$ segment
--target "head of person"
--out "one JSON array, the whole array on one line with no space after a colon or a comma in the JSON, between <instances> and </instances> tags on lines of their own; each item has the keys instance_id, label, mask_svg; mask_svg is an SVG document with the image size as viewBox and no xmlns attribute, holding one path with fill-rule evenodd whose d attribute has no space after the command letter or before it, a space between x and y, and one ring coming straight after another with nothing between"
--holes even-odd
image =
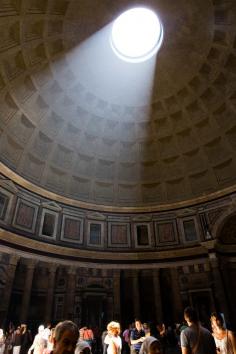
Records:
<instances>
[{"instance_id":1,"label":"head of person","mask_svg":"<svg viewBox=\"0 0 236 354\"><path fill-rule=\"evenodd\" d=\"M160 342L157 340L153 341L150 345L148 354L149 353L150 354L159 354L161 353L161 349Z\"/></svg>"},{"instance_id":2,"label":"head of person","mask_svg":"<svg viewBox=\"0 0 236 354\"><path fill-rule=\"evenodd\" d=\"M16 332L18 333L16 334L20 334L21 332L21 326L17 326Z\"/></svg>"},{"instance_id":3,"label":"head of person","mask_svg":"<svg viewBox=\"0 0 236 354\"><path fill-rule=\"evenodd\" d=\"M75 351L75 354L91 354L91 350L90 347L87 342L83 340L79 340L77 343Z\"/></svg>"},{"instance_id":4,"label":"head of person","mask_svg":"<svg viewBox=\"0 0 236 354\"><path fill-rule=\"evenodd\" d=\"M135 327L139 332L142 328L142 325L141 320L137 319L135 319Z\"/></svg>"},{"instance_id":5,"label":"head of person","mask_svg":"<svg viewBox=\"0 0 236 354\"><path fill-rule=\"evenodd\" d=\"M199 321L198 315L195 309L191 307L186 307L184 311L184 318L188 325L195 324L197 324Z\"/></svg>"},{"instance_id":6,"label":"head of person","mask_svg":"<svg viewBox=\"0 0 236 354\"><path fill-rule=\"evenodd\" d=\"M38 334L42 335L44 331L44 325L40 325L38 328Z\"/></svg>"},{"instance_id":7,"label":"head of person","mask_svg":"<svg viewBox=\"0 0 236 354\"><path fill-rule=\"evenodd\" d=\"M49 342L52 343L54 339L54 336L55 328L51 328L49 337L48 338Z\"/></svg>"},{"instance_id":8,"label":"head of person","mask_svg":"<svg viewBox=\"0 0 236 354\"><path fill-rule=\"evenodd\" d=\"M54 331L54 335L53 339L54 345L53 353L56 354L74 354L79 334L78 328L76 324L71 321L67 320L57 324Z\"/></svg>"},{"instance_id":9,"label":"head of person","mask_svg":"<svg viewBox=\"0 0 236 354\"><path fill-rule=\"evenodd\" d=\"M143 352L149 354L157 354L161 353L161 347L160 342L155 338L156 337L150 336L146 338L142 345L143 349Z\"/></svg>"},{"instance_id":10,"label":"head of person","mask_svg":"<svg viewBox=\"0 0 236 354\"><path fill-rule=\"evenodd\" d=\"M24 334L27 330L27 325L25 324L21 324L21 332Z\"/></svg>"},{"instance_id":11,"label":"head of person","mask_svg":"<svg viewBox=\"0 0 236 354\"><path fill-rule=\"evenodd\" d=\"M117 336L120 334L120 324L118 322L112 321L109 324L108 322L107 329L107 330L110 335Z\"/></svg>"},{"instance_id":12,"label":"head of person","mask_svg":"<svg viewBox=\"0 0 236 354\"><path fill-rule=\"evenodd\" d=\"M212 313L210 320L211 320L211 324L213 331L217 329L224 329L224 321L223 316L219 313L213 312L215 313Z\"/></svg>"}]
</instances>

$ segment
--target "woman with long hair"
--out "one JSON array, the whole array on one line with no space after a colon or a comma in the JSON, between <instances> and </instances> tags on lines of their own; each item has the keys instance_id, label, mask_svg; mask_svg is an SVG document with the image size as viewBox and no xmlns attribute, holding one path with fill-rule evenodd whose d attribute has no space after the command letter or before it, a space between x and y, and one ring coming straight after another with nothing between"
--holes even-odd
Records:
<instances>
[{"instance_id":1,"label":"woman with long hair","mask_svg":"<svg viewBox=\"0 0 236 354\"><path fill-rule=\"evenodd\" d=\"M216 344L217 352L217 353L224 354L236 354L236 340L234 335L232 331L230 331L224 326L224 322L223 318L221 314L216 312L211 315L211 324L213 332L213 336Z\"/></svg>"}]
</instances>

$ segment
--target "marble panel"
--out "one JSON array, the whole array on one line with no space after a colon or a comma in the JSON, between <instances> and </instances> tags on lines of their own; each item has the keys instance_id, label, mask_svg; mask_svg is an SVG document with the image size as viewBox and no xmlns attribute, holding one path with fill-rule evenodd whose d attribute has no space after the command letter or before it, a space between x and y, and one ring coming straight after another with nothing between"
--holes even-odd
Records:
<instances>
[{"instance_id":1,"label":"marble panel","mask_svg":"<svg viewBox=\"0 0 236 354\"><path fill-rule=\"evenodd\" d=\"M155 226L156 242L158 247L159 247L170 245L174 245L173 246L179 243L176 222L173 220L164 220L162 221L157 221L155 222Z\"/></svg>"},{"instance_id":2,"label":"marble panel","mask_svg":"<svg viewBox=\"0 0 236 354\"><path fill-rule=\"evenodd\" d=\"M38 212L38 206L26 200L19 198L18 198L16 206L15 213L12 225L16 228L19 229L27 231L33 233L35 232L35 229Z\"/></svg>"},{"instance_id":3,"label":"marble panel","mask_svg":"<svg viewBox=\"0 0 236 354\"><path fill-rule=\"evenodd\" d=\"M61 240L62 240L75 243L78 244L82 244L83 242L83 219L73 216L63 214L62 221Z\"/></svg>"},{"instance_id":4,"label":"marble panel","mask_svg":"<svg viewBox=\"0 0 236 354\"><path fill-rule=\"evenodd\" d=\"M0 220L4 220L6 215L6 213L8 206L9 202L9 198L5 193L1 191L1 188L0 191Z\"/></svg>"},{"instance_id":5,"label":"marble panel","mask_svg":"<svg viewBox=\"0 0 236 354\"><path fill-rule=\"evenodd\" d=\"M128 223L117 223L109 222L108 225L108 247L120 248L124 248L130 247L131 243L130 224Z\"/></svg>"}]
</instances>

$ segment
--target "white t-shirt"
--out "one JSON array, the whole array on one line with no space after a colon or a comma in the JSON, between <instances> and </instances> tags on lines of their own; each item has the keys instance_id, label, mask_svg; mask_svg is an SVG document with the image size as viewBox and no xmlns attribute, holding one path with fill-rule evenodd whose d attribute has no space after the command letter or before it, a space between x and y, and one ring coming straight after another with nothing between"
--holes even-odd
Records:
<instances>
[{"instance_id":1,"label":"white t-shirt","mask_svg":"<svg viewBox=\"0 0 236 354\"><path fill-rule=\"evenodd\" d=\"M234 353L233 349L232 344L228 337L228 332L227 332L225 337L221 339L218 339L214 336L215 343L217 348L220 349L220 354L234 354Z\"/></svg>"},{"instance_id":2,"label":"white t-shirt","mask_svg":"<svg viewBox=\"0 0 236 354\"><path fill-rule=\"evenodd\" d=\"M112 347L112 342L114 343L117 349L117 354L121 354L122 342L120 336L112 336L108 334L105 338L104 343L107 344L108 344L107 353L108 354L114 354Z\"/></svg>"}]
</instances>

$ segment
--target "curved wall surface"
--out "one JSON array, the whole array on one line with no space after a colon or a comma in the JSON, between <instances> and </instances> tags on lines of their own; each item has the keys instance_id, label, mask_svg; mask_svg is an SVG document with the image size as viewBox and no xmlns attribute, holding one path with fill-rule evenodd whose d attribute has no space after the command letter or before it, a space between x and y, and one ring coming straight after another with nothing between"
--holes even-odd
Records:
<instances>
[{"instance_id":1,"label":"curved wall surface","mask_svg":"<svg viewBox=\"0 0 236 354\"><path fill-rule=\"evenodd\" d=\"M39 255L56 257L70 261L95 262L106 264L118 264L122 267L134 264L172 262L199 257L207 257L207 250L204 246L205 243L214 245L218 230L219 220L233 213L234 209L235 193L215 200L182 208L156 212L129 213L107 212L85 209L51 200L34 193L30 192L6 178L2 177L0 184L1 210L0 214L1 232L1 240L6 246L11 245L23 251L29 251Z\"/></svg>"}]
</instances>

